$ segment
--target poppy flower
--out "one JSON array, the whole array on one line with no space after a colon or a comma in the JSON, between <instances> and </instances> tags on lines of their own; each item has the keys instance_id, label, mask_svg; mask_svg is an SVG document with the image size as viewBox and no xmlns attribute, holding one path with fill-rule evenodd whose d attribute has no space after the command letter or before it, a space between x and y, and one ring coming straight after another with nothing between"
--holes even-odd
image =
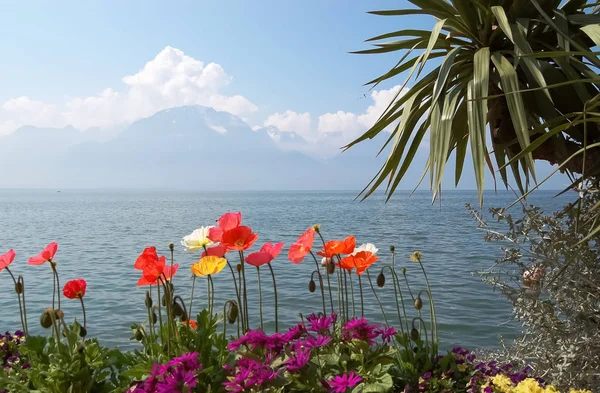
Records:
<instances>
[{"instance_id":1,"label":"poppy flower","mask_svg":"<svg viewBox=\"0 0 600 393\"><path fill-rule=\"evenodd\" d=\"M11 249L6 253L0 256L0 271L1 271L6 268L14 261L16 254L16 252L12 249Z\"/></svg>"},{"instance_id":2,"label":"poppy flower","mask_svg":"<svg viewBox=\"0 0 600 393\"><path fill-rule=\"evenodd\" d=\"M167 280L172 279L178 268L178 264L173 265L173 269L171 271L171 266L166 265L166 257L164 256L158 257L155 247L147 247L137 259L133 267L142 271L142 276L138 281L137 286L152 285L156 285L163 274Z\"/></svg>"},{"instance_id":3,"label":"poppy flower","mask_svg":"<svg viewBox=\"0 0 600 393\"><path fill-rule=\"evenodd\" d=\"M291 262L295 264L302 262L304 258L311 250L314 241L315 231L313 227L311 227L304 232L298 239L295 243L292 244L288 252L288 257Z\"/></svg>"},{"instance_id":4,"label":"poppy flower","mask_svg":"<svg viewBox=\"0 0 600 393\"><path fill-rule=\"evenodd\" d=\"M222 236L224 232L235 228L241 225L242 220L242 216L241 212L236 213L230 212L226 213L217 220L217 227L213 227L209 229L208 236L209 239L215 242L221 242Z\"/></svg>"},{"instance_id":5,"label":"poppy flower","mask_svg":"<svg viewBox=\"0 0 600 393\"><path fill-rule=\"evenodd\" d=\"M162 279L171 280L176 273L178 269L179 265L174 263L172 271L170 265L164 265L161 273L157 273L159 272L158 265L156 268L152 268L142 272L142 277L138 281L137 285L140 286L151 285L155 285L159 284L159 278ZM161 275L164 274L164 277Z\"/></svg>"},{"instance_id":6,"label":"poppy flower","mask_svg":"<svg viewBox=\"0 0 600 393\"><path fill-rule=\"evenodd\" d=\"M225 266L227 262L225 258L213 256L207 256L202 258L191 266L192 273L196 276L200 277L204 276L213 275L219 273Z\"/></svg>"},{"instance_id":7,"label":"poppy flower","mask_svg":"<svg viewBox=\"0 0 600 393\"><path fill-rule=\"evenodd\" d=\"M152 246L144 249L141 255L139 256L134 264L134 268L138 270L145 270L146 267L150 265L155 265L159 259L157 254L156 247ZM164 259L166 262L166 257L162 255L161 259Z\"/></svg>"},{"instance_id":8,"label":"poppy flower","mask_svg":"<svg viewBox=\"0 0 600 393\"><path fill-rule=\"evenodd\" d=\"M52 260L57 250L58 246L57 242L52 242L45 247L41 252L41 253L29 259L28 262L29 265L40 265L48 261Z\"/></svg>"},{"instance_id":9,"label":"poppy flower","mask_svg":"<svg viewBox=\"0 0 600 393\"><path fill-rule=\"evenodd\" d=\"M213 246L215 244L208 237L209 232L211 228L215 228L212 226L204 226L195 230L189 235L185 236L180 243L185 247L188 252L196 251L205 247Z\"/></svg>"},{"instance_id":10,"label":"poppy flower","mask_svg":"<svg viewBox=\"0 0 600 393\"><path fill-rule=\"evenodd\" d=\"M183 324L190 326L193 330L197 329L197 322L193 320L187 320L189 321L184 321Z\"/></svg>"},{"instance_id":11,"label":"poppy flower","mask_svg":"<svg viewBox=\"0 0 600 393\"><path fill-rule=\"evenodd\" d=\"M335 255L342 254L351 254L355 250L356 244L356 240L354 236L351 235L341 241L339 240L333 240L326 242L323 248L323 251L318 252L317 254L323 257L330 258Z\"/></svg>"},{"instance_id":12,"label":"poppy flower","mask_svg":"<svg viewBox=\"0 0 600 393\"><path fill-rule=\"evenodd\" d=\"M269 263L279 255L284 245L283 242L272 245L270 242L266 242L259 251L249 254L246 258L246 262L251 265L258 267Z\"/></svg>"},{"instance_id":13,"label":"poppy flower","mask_svg":"<svg viewBox=\"0 0 600 393\"><path fill-rule=\"evenodd\" d=\"M225 246L228 250L232 250L241 251L249 249L254 243L258 238L258 234L253 233L250 227L244 226L238 226L234 228L224 231L222 235L221 241L221 245Z\"/></svg>"},{"instance_id":14,"label":"poppy flower","mask_svg":"<svg viewBox=\"0 0 600 393\"><path fill-rule=\"evenodd\" d=\"M370 243L365 243L355 249L352 253L352 255L356 255L359 252L364 251L368 251L372 253L372 254L376 254L378 251L374 244Z\"/></svg>"},{"instance_id":15,"label":"poppy flower","mask_svg":"<svg viewBox=\"0 0 600 393\"><path fill-rule=\"evenodd\" d=\"M85 297L86 289L87 285L85 280L81 279L75 279L69 281L65 284L63 288L63 295L69 299L77 299Z\"/></svg>"},{"instance_id":16,"label":"poppy flower","mask_svg":"<svg viewBox=\"0 0 600 393\"><path fill-rule=\"evenodd\" d=\"M354 268L356 268L356 273L361 276L367 268L368 268L379 259L373 252L369 251L360 251L355 254L346 257L341 259L338 265L341 268L350 271Z\"/></svg>"},{"instance_id":17,"label":"poppy flower","mask_svg":"<svg viewBox=\"0 0 600 393\"><path fill-rule=\"evenodd\" d=\"M228 252L227 247L221 244L218 245L210 248L209 248L205 251L202 253L201 257L210 256L224 257L224 255Z\"/></svg>"}]
</instances>

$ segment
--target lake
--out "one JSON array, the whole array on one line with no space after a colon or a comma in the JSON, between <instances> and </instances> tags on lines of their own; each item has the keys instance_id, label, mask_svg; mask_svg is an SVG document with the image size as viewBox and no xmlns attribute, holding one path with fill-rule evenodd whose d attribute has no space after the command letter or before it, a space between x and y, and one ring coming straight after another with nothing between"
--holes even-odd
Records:
<instances>
[{"instance_id":1,"label":"lake","mask_svg":"<svg viewBox=\"0 0 600 393\"><path fill-rule=\"evenodd\" d=\"M292 265L286 258L288 246L309 226L319 222L324 236L329 239L355 235L358 244L369 242L377 245L382 262L390 262L389 245L396 245L397 268L405 266L414 292L423 288L423 281L417 265L409 261L409 254L420 249L430 279L437 311L442 349L455 345L492 348L498 345L498 336L513 337L518 330L510 321L511 305L471 272L489 267L501 253L500 244L487 244L465 207L465 202L478 203L475 191L445 191L441 204L432 205L430 192L418 192L411 196L405 191L400 191L386 204L383 194L377 194L363 202L355 201L356 192L180 192L122 191L63 191L0 190L0 254L14 247L18 256L11 266L12 271L25 277L30 331L36 334L45 334L38 322L40 313L51 304L52 278L50 265L28 266L25 261L52 241L60 243L56 258L62 286L68 279L83 278L88 282L86 301L89 336L98 336L103 345L131 347L129 326L134 322L147 320L144 304L145 288L135 287L140 274L133 267L134 261L145 247L155 245L161 254L168 254L168 242L175 242L175 260L181 267L174 280L179 294L188 299L191 282L190 266L200 255L184 251L179 243L181 238L200 226L213 224L222 213L229 211L243 211L243 222L260 235L252 250L257 250L266 241L285 242L284 252L272 263L277 276L280 310L280 326L288 327L298 321L300 312L306 314L321 309L320 290L310 294L307 287L315 262L308 258L300 265ZM14 330L21 326L11 277L3 271L0 275L0 330ZM229 270L215 276L216 310L222 309L223 302L235 296ZM554 198L555 191L538 191L531 200L549 213L563 206L573 195ZM486 192L484 208L505 206L515 200L513 193L504 192ZM262 275L265 320L272 321L273 299L268 272L266 268ZM378 290L392 322L396 318L391 280L388 276L387 290ZM382 321L380 310L370 289L365 291L367 318ZM250 306L257 322L256 275L253 268L248 270ZM62 299L67 320L81 319L79 302ZM195 312L206 302L206 280L198 279L196 283ZM380 271L376 264L370 269L373 280Z\"/></svg>"}]
</instances>

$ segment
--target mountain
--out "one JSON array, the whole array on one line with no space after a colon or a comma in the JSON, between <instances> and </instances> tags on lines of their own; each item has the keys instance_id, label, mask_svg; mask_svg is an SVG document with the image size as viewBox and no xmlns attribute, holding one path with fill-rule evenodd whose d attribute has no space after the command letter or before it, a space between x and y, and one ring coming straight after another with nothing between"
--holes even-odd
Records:
<instances>
[{"instance_id":1,"label":"mountain","mask_svg":"<svg viewBox=\"0 0 600 393\"><path fill-rule=\"evenodd\" d=\"M310 146L299 134L283 133L272 127L255 131L241 119L231 114L200 106L187 106L160 111L152 116L132 123L119 133L108 138L108 131L98 130L79 131L71 127L60 129L47 129L32 127L23 127L7 137L0 138L0 187L81 188L145 188L215 190L335 189L360 188L375 168L368 159L363 163L362 176L357 172L342 179L336 178L340 170L334 159L326 164L299 151Z\"/></svg>"}]
</instances>

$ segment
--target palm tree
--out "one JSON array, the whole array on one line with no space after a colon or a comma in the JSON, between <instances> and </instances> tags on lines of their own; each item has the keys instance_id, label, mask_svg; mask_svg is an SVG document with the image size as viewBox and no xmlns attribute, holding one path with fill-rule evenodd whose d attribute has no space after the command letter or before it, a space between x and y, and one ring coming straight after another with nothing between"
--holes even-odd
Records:
<instances>
[{"instance_id":1,"label":"palm tree","mask_svg":"<svg viewBox=\"0 0 600 393\"><path fill-rule=\"evenodd\" d=\"M427 132L430 140L429 157L424 173L428 172L434 197L439 193L446 163L454 152L456 161L454 178L457 185L461 177L468 144L470 146L480 203L483 199L484 173L487 167L495 177L497 171L508 188L507 168L511 168L516 184L524 195L531 189L530 182L541 184L535 176L534 160L543 160L559 165L558 169L570 175L575 188L583 180L600 178L600 79L597 72L600 65L597 49L600 44L600 3L583 0L569 0L561 6L558 0L409 0L416 8L370 12L376 15L391 16L431 15L438 20L432 31L408 29L392 32L369 39L375 48L355 52L366 54L402 52L400 61L389 71L367 84L373 86L403 74L408 74L397 95L376 123L360 137L349 144L347 148L381 133L388 135L384 147L389 147L389 156L379 172L363 191L362 196L366 198L387 180L387 195L391 196L404 176ZM423 72L427 64L434 70ZM383 131L393 128L390 135Z\"/></svg>"}]
</instances>

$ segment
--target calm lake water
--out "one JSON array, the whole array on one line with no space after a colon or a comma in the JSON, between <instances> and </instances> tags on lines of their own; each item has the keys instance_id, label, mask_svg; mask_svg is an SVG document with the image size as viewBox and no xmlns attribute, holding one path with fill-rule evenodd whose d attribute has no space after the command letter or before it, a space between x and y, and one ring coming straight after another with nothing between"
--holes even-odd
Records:
<instances>
[{"instance_id":1,"label":"calm lake water","mask_svg":"<svg viewBox=\"0 0 600 393\"><path fill-rule=\"evenodd\" d=\"M471 272L491 266L500 253L499 244L488 244L465 208L465 202L477 203L476 193L471 191L451 191L444 194L442 204L431 205L431 193L419 192L411 196L401 191L386 205L383 195L376 195L364 202L354 201L355 192L236 192L218 193L119 191L32 191L0 190L0 254L14 247L18 257L11 266L13 273L25 275L30 330L34 333L44 334L38 323L40 312L51 304L52 279L50 266L26 266L27 258L38 253L48 242L56 241L60 244L56 258L62 284L72 278L85 278L89 284L85 299L88 316L88 332L110 346L131 347L129 326L135 321L145 321L144 288L135 287L140 273L132 268L135 259L146 246L155 245L161 253L168 254L168 242L176 243L175 261L181 265L174 281L178 292L188 299L191 280L190 265L200 256L185 252L179 244L180 238L201 225L211 225L225 211L243 211L245 224L261 235L253 249L258 249L265 241L284 241L286 245L281 255L273 264L277 277L280 307L280 326L290 326L298 321L298 312L306 314L320 309L321 300L319 290L309 294L307 287L315 261L307 258L302 264L292 265L285 256L288 246L309 226L320 222L325 238L340 238L353 233L359 243L371 242L380 248L381 261L388 262L390 258L389 245L396 245L398 268L406 265L413 292L423 288L423 281L416 264L410 262L408 256L415 250L421 249L436 303L442 346L495 347L500 335L511 338L517 330L509 321L511 314L511 305ZM20 326L15 294L10 276L2 271L0 278L0 330L14 330ZM541 191L530 200L550 213L565 204L572 196L554 198L555 193ZM215 277L218 308L234 294L228 269ZM273 301L269 276L266 270L262 279L266 321L272 321ZM513 194L506 192L490 193L485 196L485 207L505 206L515 199ZM370 289L365 292L367 318L382 321L381 313ZM395 317L392 285L378 291L392 321ZM79 302L62 298L66 319L81 318ZM199 279L196 284L195 310L206 303L206 281ZM257 315L255 272L248 269L251 309ZM374 264L371 274L374 280L379 271Z\"/></svg>"}]
</instances>

